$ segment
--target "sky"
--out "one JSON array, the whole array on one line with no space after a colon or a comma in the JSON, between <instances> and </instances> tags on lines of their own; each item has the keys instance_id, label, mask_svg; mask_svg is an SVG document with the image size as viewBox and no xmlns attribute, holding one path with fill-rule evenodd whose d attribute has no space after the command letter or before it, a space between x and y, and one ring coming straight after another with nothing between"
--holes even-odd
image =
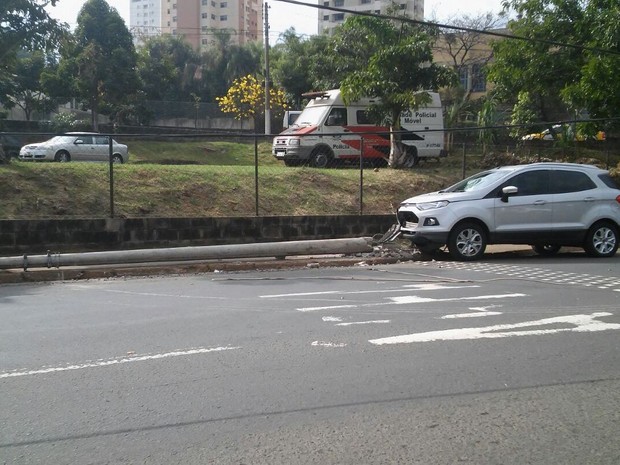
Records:
<instances>
[{"instance_id":1,"label":"sky","mask_svg":"<svg viewBox=\"0 0 620 465\"><path fill-rule=\"evenodd\" d=\"M279 34L294 26L298 34L312 35L317 33L317 20L318 12L316 8L294 5L275 0L266 0L269 6L270 45L276 44ZM463 14L474 16L485 12L499 13L501 0L425 0L425 19L434 19L440 22L448 18ZM58 0L56 7L47 7L49 14L53 17L69 24L71 28L75 27L77 15L86 0ZM129 10L130 0L107 0L108 4L116 10L129 26ZM311 4L317 4L317 0L297 0Z\"/></svg>"}]
</instances>

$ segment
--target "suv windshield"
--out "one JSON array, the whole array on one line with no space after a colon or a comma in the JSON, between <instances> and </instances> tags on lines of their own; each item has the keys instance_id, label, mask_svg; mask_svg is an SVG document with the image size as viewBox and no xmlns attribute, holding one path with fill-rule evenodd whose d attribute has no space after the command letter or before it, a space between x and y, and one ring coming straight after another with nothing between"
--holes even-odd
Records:
<instances>
[{"instance_id":1,"label":"suv windshield","mask_svg":"<svg viewBox=\"0 0 620 465\"><path fill-rule=\"evenodd\" d=\"M501 179L511 172L507 171L501 170L492 170L490 171L482 172L465 179L441 191L442 192L465 192L483 189L493 184L498 180Z\"/></svg>"}]
</instances>

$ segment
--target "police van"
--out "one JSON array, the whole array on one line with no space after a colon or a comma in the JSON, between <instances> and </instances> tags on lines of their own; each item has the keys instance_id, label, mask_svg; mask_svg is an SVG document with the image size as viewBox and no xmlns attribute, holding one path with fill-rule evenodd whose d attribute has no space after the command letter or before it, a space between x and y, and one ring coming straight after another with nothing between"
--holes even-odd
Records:
<instances>
[{"instance_id":1,"label":"police van","mask_svg":"<svg viewBox=\"0 0 620 465\"><path fill-rule=\"evenodd\" d=\"M272 154L288 166L307 164L316 167L325 167L336 161L359 160L361 153L364 161L383 162L389 157L390 147L389 127L375 125L369 118L368 109L377 99L367 98L345 105L339 89L304 94L310 101L292 125L273 139ZM408 110L401 113L401 139L406 149L407 155L406 166L415 166L420 159L444 157L447 153L444 148L444 131L441 101L438 93L429 92L432 101L427 105L416 110Z\"/></svg>"}]
</instances>

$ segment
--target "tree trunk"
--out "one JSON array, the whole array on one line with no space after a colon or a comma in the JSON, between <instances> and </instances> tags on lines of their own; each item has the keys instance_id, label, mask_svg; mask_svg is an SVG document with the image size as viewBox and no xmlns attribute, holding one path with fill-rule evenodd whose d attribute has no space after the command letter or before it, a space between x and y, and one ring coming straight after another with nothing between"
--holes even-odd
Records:
<instances>
[{"instance_id":1,"label":"tree trunk","mask_svg":"<svg viewBox=\"0 0 620 465\"><path fill-rule=\"evenodd\" d=\"M390 127L390 153L388 163L389 166L396 169L404 166L406 161L407 153L402 143L401 138L400 111L396 112L392 112L392 124Z\"/></svg>"},{"instance_id":2,"label":"tree trunk","mask_svg":"<svg viewBox=\"0 0 620 465\"><path fill-rule=\"evenodd\" d=\"M91 123L92 129L94 132L98 132L98 103L97 99L93 99L91 103Z\"/></svg>"}]
</instances>

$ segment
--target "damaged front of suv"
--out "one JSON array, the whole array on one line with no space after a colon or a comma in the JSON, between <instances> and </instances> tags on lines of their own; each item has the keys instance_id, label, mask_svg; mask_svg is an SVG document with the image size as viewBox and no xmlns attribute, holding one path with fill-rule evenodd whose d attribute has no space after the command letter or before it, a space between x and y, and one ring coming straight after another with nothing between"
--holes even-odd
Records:
<instances>
[{"instance_id":1,"label":"damaged front of suv","mask_svg":"<svg viewBox=\"0 0 620 465\"><path fill-rule=\"evenodd\" d=\"M479 173L445 189L412 197L401 202L397 212L397 221L400 236L410 240L422 253L431 253L446 245L450 245L451 237L456 225L464 220L476 222L486 229L493 224L493 204L497 195L494 189L513 171L507 167L502 169L496 169ZM474 230L465 228L460 234L459 242L453 245L467 255L477 255L484 247L484 238L479 236Z\"/></svg>"}]
</instances>

